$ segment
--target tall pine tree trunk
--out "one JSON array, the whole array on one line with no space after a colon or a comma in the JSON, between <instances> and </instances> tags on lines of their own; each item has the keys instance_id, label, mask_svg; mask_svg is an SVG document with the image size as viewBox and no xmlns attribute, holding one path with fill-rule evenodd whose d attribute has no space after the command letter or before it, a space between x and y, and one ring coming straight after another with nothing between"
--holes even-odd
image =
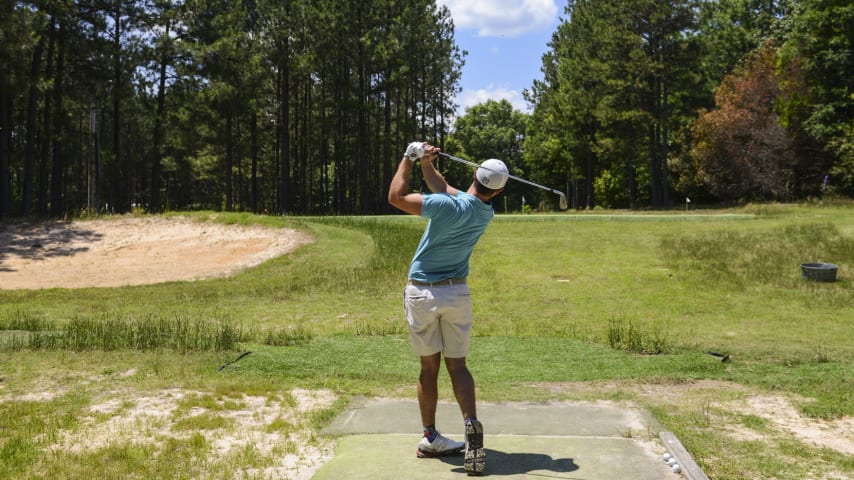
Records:
<instances>
[{"instance_id":1,"label":"tall pine tree trunk","mask_svg":"<svg viewBox=\"0 0 854 480\"><path fill-rule=\"evenodd\" d=\"M629 188L629 208L633 210L637 208L638 187L637 184L637 170L635 164L635 149L631 147L627 149L626 170L626 176ZM635 145L634 137L635 137L633 125L629 124L627 129L628 145L632 146Z\"/></svg>"},{"instance_id":2,"label":"tall pine tree trunk","mask_svg":"<svg viewBox=\"0 0 854 480\"><path fill-rule=\"evenodd\" d=\"M303 140L302 171L301 180L305 187L305 206L302 211L303 213L312 214L313 212L312 206L314 202L313 196L314 188L314 175L312 147L312 129L313 123L311 118L312 110L312 83L311 78L308 74L305 79L305 88L303 110L303 120L304 122L302 130L304 138Z\"/></svg>"},{"instance_id":3,"label":"tall pine tree trunk","mask_svg":"<svg viewBox=\"0 0 854 480\"><path fill-rule=\"evenodd\" d=\"M585 204L586 208L592 209L596 206L595 197L595 191L594 187L596 155L593 151L592 148L595 143L596 132L595 127L590 127L588 134L588 148L586 153L585 172Z\"/></svg>"},{"instance_id":4,"label":"tall pine tree trunk","mask_svg":"<svg viewBox=\"0 0 854 480\"><path fill-rule=\"evenodd\" d=\"M154 212L161 212L161 192L162 160L164 137L166 82L168 56L165 51L161 53L159 69L159 76L157 98L157 109L153 134L152 157L152 165L150 183L151 187L149 211ZM167 25L166 35L168 38L169 30Z\"/></svg>"},{"instance_id":5,"label":"tall pine tree trunk","mask_svg":"<svg viewBox=\"0 0 854 480\"><path fill-rule=\"evenodd\" d=\"M383 167L382 180L383 187L382 192L386 192L386 188L390 184L394 171L394 146L391 127L392 123L391 97L392 93L391 89L392 85L391 79L392 71L390 63L388 61L385 76L384 113L383 127L384 129L384 139L381 151L381 159ZM386 213L390 213L392 208L388 203L381 200L379 205L383 205L382 212Z\"/></svg>"},{"instance_id":6,"label":"tall pine tree trunk","mask_svg":"<svg viewBox=\"0 0 854 480\"><path fill-rule=\"evenodd\" d=\"M253 110L251 114L250 127L250 145L251 167L251 203L250 208L253 213L258 213L259 187L257 175L258 167L258 158L257 117L258 119L257 112Z\"/></svg>"},{"instance_id":7,"label":"tall pine tree trunk","mask_svg":"<svg viewBox=\"0 0 854 480\"><path fill-rule=\"evenodd\" d=\"M659 208L662 202L660 187L661 169L658 151L657 133L658 127L652 122L648 128L649 159L650 169L650 182L652 207Z\"/></svg>"},{"instance_id":8,"label":"tall pine tree trunk","mask_svg":"<svg viewBox=\"0 0 854 480\"><path fill-rule=\"evenodd\" d=\"M9 217L11 214L11 182L10 167L11 163L12 119L12 109L13 105L12 90L9 84L8 78L0 78L0 87L2 87L2 93L0 93L0 219Z\"/></svg>"},{"instance_id":9,"label":"tall pine tree trunk","mask_svg":"<svg viewBox=\"0 0 854 480\"><path fill-rule=\"evenodd\" d=\"M233 117L230 107L226 115L226 129L225 133L226 149L225 180L225 195L226 193L225 208L226 211L232 211L233 207L233 184L233 177L232 173L233 163Z\"/></svg>"},{"instance_id":10,"label":"tall pine tree trunk","mask_svg":"<svg viewBox=\"0 0 854 480\"><path fill-rule=\"evenodd\" d=\"M662 182L662 168L660 153L661 142L660 141L661 128L660 121L660 79L656 74L652 74L648 82L649 87L648 94L648 110L651 116L651 121L648 128L648 136L647 140L649 148L650 182L651 200L653 208L661 208L663 205L663 193L661 188ZM651 42L650 48L653 52L657 51L657 44Z\"/></svg>"},{"instance_id":11,"label":"tall pine tree trunk","mask_svg":"<svg viewBox=\"0 0 854 480\"><path fill-rule=\"evenodd\" d=\"M307 77L302 77L299 82L299 86L295 95L297 101L298 109L295 115L297 129L295 133L295 149L294 170L299 181L299 192L298 211L306 214L309 202L309 182L307 170L308 166L308 127L309 103L308 96L309 86Z\"/></svg>"},{"instance_id":12,"label":"tall pine tree trunk","mask_svg":"<svg viewBox=\"0 0 854 480\"><path fill-rule=\"evenodd\" d=\"M662 105L660 122L661 128L660 144L661 184L661 193L662 207L666 208L670 206L668 164L669 149L668 140L668 109L669 105L668 98L668 86L666 77L661 79L661 101Z\"/></svg>"},{"instance_id":13,"label":"tall pine tree trunk","mask_svg":"<svg viewBox=\"0 0 854 480\"><path fill-rule=\"evenodd\" d=\"M336 214L342 214L351 213L346 209L347 195L347 181L346 160L345 143L344 139L347 134L346 123L346 113L339 109L335 112L336 118L336 131L334 143L335 181L334 193ZM341 79L346 78L346 69L340 60L337 63L337 67L335 83L337 87L335 90L335 105L344 105L346 82Z\"/></svg>"},{"instance_id":14,"label":"tall pine tree trunk","mask_svg":"<svg viewBox=\"0 0 854 480\"><path fill-rule=\"evenodd\" d=\"M113 80L114 84L113 93L112 143L113 153L120 172L120 181L126 188L119 188L118 209L121 213L131 211L132 197L132 172L130 155L122 155L121 146L121 46L120 38L121 27L119 7L118 2L116 6L114 40L114 65Z\"/></svg>"},{"instance_id":15,"label":"tall pine tree trunk","mask_svg":"<svg viewBox=\"0 0 854 480\"><path fill-rule=\"evenodd\" d=\"M281 84L279 122L279 133L281 140L281 162L279 174L279 189L278 210L280 214L288 213L290 209L290 192L291 188L290 177L290 78L290 71L288 61L288 50L289 46L287 38L285 39L282 51L282 58L280 68L280 82Z\"/></svg>"},{"instance_id":16,"label":"tall pine tree trunk","mask_svg":"<svg viewBox=\"0 0 854 480\"><path fill-rule=\"evenodd\" d=\"M321 81L321 87L319 103L320 107L320 117L321 131L318 137L321 167L321 172L320 177L322 197L322 212L326 214L330 213L333 209L330 203L328 171L329 171L329 130L327 122L327 100L328 90L325 85Z\"/></svg>"},{"instance_id":17,"label":"tall pine tree trunk","mask_svg":"<svg viewBox=\"0 0 854 480\"><path fill-rule=\"evenodd\" d=\"M34 188L36 141L37 116L39 72L46 37L42 35L33 52L30 73L30 84L29 88L26 126L26 144L22 197L22 216L29 217L32 212L32 208Z\"/></svg>"},{"instance_id":18,"label":"tall pine tree trunk","mask_svg":"<svg viewBox=\"0 0 854 480\"><path fill-rule=\"evenodd\" d=\"M57 35L57 48L58 52L56 74L54 78L54 104L55 113L53 117L54 127L52 131L52 161L50 204L51 216L58 217L67 212L64 199L65 180L64 176L65 168L64 147L62 139L63 96L65 49L63 28L60 24Z\"/></svg>"},{"instance_id":19,"label":"tall pine tree trunk","mask_svg":"<svg viewBox=\"0 0 854 480\"><path fill-rule=\"evenodd\" d=\"M39 138L40 150L39 169L37 195L38 200L37 209L38 213L45 216L49 210L49 205L48 196L50 173L49 175L50 156L51 152L50 143L52 139L53 126L52 121L52 95L45 95L44 104L42 112L42 130ZM47 31L48 45L45 73L44 78L52 78L53 74L53 63L56 39L56 26L54 21L51 17L48 21Z\"/></svg>"},{"instance_id":20,"label":"tall pine tree trunk","mask_svg":"<svg viewBox=\"0 0 854 480\"><path fill-rule=\"evenodd\" d=\"M358 55L358 127L357 154L358 170L357 174L360 205L360 213L365 214L370 213L370 198L368 184L368 147L366 144L368 140L367 109L368 108L367 81L366 77L367 69L363 42L359 40ZM359 38L361 38L361 22L359 28Z\"/></svg>"}]
</instances>

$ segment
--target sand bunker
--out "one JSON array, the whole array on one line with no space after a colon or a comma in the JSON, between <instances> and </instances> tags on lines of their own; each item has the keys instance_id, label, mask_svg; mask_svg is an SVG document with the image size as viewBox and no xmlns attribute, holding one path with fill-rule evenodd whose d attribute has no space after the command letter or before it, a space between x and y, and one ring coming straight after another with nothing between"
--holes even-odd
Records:
<instances>
[{"instance_id":1,"label":"sand bunker","mask_svg":"<svg viewBox=\"0 0 854 480\"><path fill-rule=\"evenodd\" d=\"M87 221L0 225L0 289L23 289L113 287L227 276L293 250L314 240L306 234L292 229L279 229L251 226L224 225L210 222L199 222L183 217L120 217L113 219Z\"/></svg>"}]
</instances>

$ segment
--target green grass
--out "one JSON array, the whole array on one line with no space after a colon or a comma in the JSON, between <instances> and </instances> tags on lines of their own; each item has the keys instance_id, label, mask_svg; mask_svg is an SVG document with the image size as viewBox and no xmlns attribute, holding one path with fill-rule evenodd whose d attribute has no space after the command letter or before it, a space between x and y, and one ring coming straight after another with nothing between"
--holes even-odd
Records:
<instances>
[{"instance_id":1,"label":"green grass","mask_svg":"<svg viewBox=\"0 0 854 480\"><path fill-rule=\"evenodd\" d=\"M96 349L105 350L128 349L147 350L164 348L182 352L193 351L234 349L243 337L241 330L226 319L211 319L165 318L151 313L140 317L118 318L103 313L93 318L77 315L65 321L45 320L17 315L0 322L0 350L38 349L66 349L79 350Z\"/></svg>"},{"instance_id":2,"label":"green grass","mask_svg":"<svg viewBox=\"0 0 854 480\"><path fill-rule=\"evenodd\" d=\"M777 432L762 416L728 412L724 405L757 394L785 395L806 417L831 420L854 415L854 326L849 308L854 302L854 208L844 205L758 205L725 212L633 214L612 212L535 216L498 216L472 255L470 283L475 303L475 337L469 361L482 401L581 399L629 400L643 405L680 438L712 479L833 477L854 475L851 458ZM241 408L244 394L294 406L289 389L330 389L342 398L296 425L291 419L270 419L266 432L321 428L355 395L412 396L417 363L411 353L402 317L401 294L409 261L425 224L412 216L300 218L198 213L197 220L297 228L312 234L317 242L230 278L108 289L0 291L0 397L16 398L46 387L59 393L46 400L0 401L0 471L21 472L21 478L65 472L67 478L109 476L190 478L216 467L227 473L272 465L270 455L251 448L211 461L211 440L197 433L237 429L227 412ZM117 392L146 392L180 388L202 393L182 399L172 418L173 433L185 434L150 445L116 444L96 451L45 453L63 431L78 431L90 405ZM799 263L822 260L840 265L838 282L822 284L801 279ZM759 433L765 440L735 439L708 429L723 424ZM217 368L243 351L253 353L219 372ZM681 392L671 396L645 395L646 389ZM731 361L723 364L707 351L730 354ZM280 453L295 449L292 443L274 447ZM449 399L449 387L443 375L442 393Z\"/></svg>"}]
</instances>

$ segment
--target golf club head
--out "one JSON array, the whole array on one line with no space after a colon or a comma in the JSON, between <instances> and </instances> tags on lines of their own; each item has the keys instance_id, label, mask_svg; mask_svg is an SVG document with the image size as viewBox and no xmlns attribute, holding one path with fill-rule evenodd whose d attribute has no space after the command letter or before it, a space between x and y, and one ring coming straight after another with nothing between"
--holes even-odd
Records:
<instances>
[{"instance_id":1,"label":"golf club head","mask_svg":"<svg viewBox=\"0 0 854 480\"><path fill-rule=\"evenodd\" d=\"M559 208L562 210L567 210L568 208L568 204L566 195L564 193L558 192L559 196Z\"/></svg>"}]
</instances>

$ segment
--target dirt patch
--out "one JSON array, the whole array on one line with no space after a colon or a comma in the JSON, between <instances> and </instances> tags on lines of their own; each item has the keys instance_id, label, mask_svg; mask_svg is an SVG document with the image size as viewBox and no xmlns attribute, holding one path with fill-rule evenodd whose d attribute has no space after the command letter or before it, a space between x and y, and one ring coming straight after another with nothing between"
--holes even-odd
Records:
<instances>
[{"instance_id":1,"label":"dirt patch","mask_svg":"<svg viewBox=\"0 0 854 480\"><path fill-rule=\"evenodd\" d=\"M725 406L740 414L757 416L768 420L773 428L788 432L806 443L819 447L832 449L848 455L854 455L854 418L848 417L832 420L813 419L802 416L787 398L774 395L753 395L744 400L730 403ZM751 435L743 430L736 433Z\"/></svg>"},{"instance_id":2,"label":"dirt patch","mask_svg":"<svg viewBox=\"0 0 854 480\"><path fill-rule=\"evenodd\" d=\"M718 380L700 380L681 382L666 381L656 382L624 381L553 383L538 383L532 385L554 393L570 393L581 398L611 396L623 391L646 402L662 405L700 405L701 409L710 412L714 410L730 414L749 415L764 418L772 430L792 436L805 443L820 448L826 448L850 455L854 454L854 418L846 417L833 420L825 420L806 417L799 413L794 404L809 402L808 398L795 398L790 396L762 394L742 385ZM745 427L728 424L723 430L737 440L761 440L765 438L764 434Z\"/></svg>"},{"instance_id":3,"label":"dirt patch","mask_svg":"<svg viewBox=\"0 0 854 480\"><path fill-rule=\"evenodd\" d=\"M293 250L314 240L306 234L292 229L276 229L257 226L240 226L194 221L184 217L121 217L114 219L73 222L52 222L33 225L19 224L0 226L0 289L22 289L112 287L190 280L227 276Z\"/></svg>"},{"instance_id":4,"label":"dirt patch","mask_svg":"<svg viewBox=\"0 0 854 480\"><path fill-rule=\"evenodd\" d=\"M210 456L205 460L208 465L227 463L229 458L238 456L249 447L275 466L245 469L237 473L254 478L308 480L318 468L332 457L333 441L316 437L305 420L311 413L331 407L337 398L330 390L310 391L297 389L285 394L286 399L262 396L243 395L207 400L211 395L205 392L177 389L166 389L147 395L129 396L125 393L110 396L90 406L88 412L74 431L61 432L57 441L47 450L80 453L93 452L106 447L124 442L156 445L161 448L171 439L182 439L193 433L203 434ZM212 428L179 428L181 423L205 415L214 415L227 420L227 426Z\"/></svg>"}]
</instances>

